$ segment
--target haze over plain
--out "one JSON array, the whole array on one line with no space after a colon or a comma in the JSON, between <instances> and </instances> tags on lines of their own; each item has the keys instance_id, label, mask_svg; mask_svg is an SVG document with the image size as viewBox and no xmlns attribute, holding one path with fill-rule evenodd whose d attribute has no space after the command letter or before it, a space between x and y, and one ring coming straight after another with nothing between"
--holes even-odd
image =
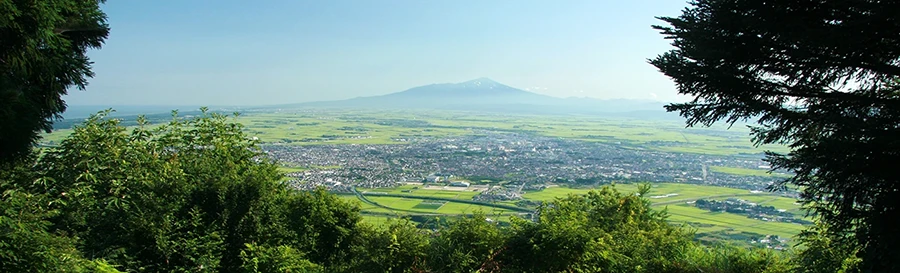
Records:
<instances>
[{"instance_id":1,"label":"haze over plain","mask_svg":"<svg viewBox=\"0 0 900 273\"><path fill-rule=\"evenodd\" d=\"M55 134L46 135L41 145L55 148L87 115L112 107L124 126L135 125L135 114L145 114L150 124L169 122L171 108L186 117L202 116L197 109L208 105L213 112L241 111L242 132L258 141L263 152L275 160L290 186L307 190L323 187L354 202L381 204L363 211L370 223L403 216L456 216L467 213L473 199L505 217L531 212L537 202L611 183L653 182L659 205L675 205L673 222L704 228L694 239L709 241L727 240L749 245L771 235L787 238L799 232L804 220L786 212L798 210L792 191L781 196L761 191L780 176L765 172L770 168L759 161L762 150L748 144L746 130L685 130L681 116L663 111L664 102L678 101L673 84L646 61L671 47L649 26L660 23L653 16L678 13L679 6L648 2L610 4L584 1L563 3L517 2L389 2L280 3L269 7L229 2L208 4L170 2L161 4L119 3L104 6L115 29L103 51L91 52L97 74L87 92L76 92L66 98L70 105ZM693 190L693 198L743 197L764 203L776 201L786 216L777 220L754 219L758 214L699 220L712 211L695 207L690 199L675 199ZM391 198L404 199L432 176L431 182L464 185L440 202L416 200L402 207ZM785 238L760 247L784 247Z\"/></svg>"},{"instance_id":2,"label":"haze over plain","mask_svg":"<svg viewBox=\"0 0 900 273\"><path fill-rule=\"evenodd\" d=\"M200 1L108 2L103 7L113 28L104 50L90 52L96 74L85 92L72 90L64 99L71 105L264 105L345 99L386 94L435 83L461 82L481 77L487 77L510 86L540 94L561 97L623 98L668 101L680 101L671 82L645 61L671 47L649 26L658 23L653 16L677 14L686 4L676 1L632 1L628 2L570 1L563 3L544 1L357 1L275 1L260 5L248 5L240 1Z\"/></svg>"}]
</instances>

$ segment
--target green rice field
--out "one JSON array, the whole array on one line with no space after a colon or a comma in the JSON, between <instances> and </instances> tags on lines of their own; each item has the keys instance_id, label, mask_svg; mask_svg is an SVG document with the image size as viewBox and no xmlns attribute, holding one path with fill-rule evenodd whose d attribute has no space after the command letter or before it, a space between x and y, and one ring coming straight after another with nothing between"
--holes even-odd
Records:
<instances>
[{"instance_id":1,"label":"green rice field","mask_svg":"<svg viewBox=\"0 0 900 273\"><path fill-rule=\"evenodd\" d=\"M749 139L749 131L745 126L702 128L685 128L683 121L655 120L586 116L561 116L505 115L452 111L358 110L354 111L320 110L310 111L272 109L267 112L246 113L235 119L245 126L244 132L264 143L286 145L353 144L402 144L413 138L439 138L476 134L483 130L524 133L575 140L606 143L629 149L645 149L681 153L695 153L717 155L758 155L767 150L786 152L786 148L782 146L753 147ZM798 233L803 227L797 224L777 223L751 219L741 215L708 212L691 206L686 203L702 198L712 199L739 198L763 205L770 205L802 217L803 212L796 200L776 195L722 187L668 183L654 184L647 196L657 209L667 209L672 224L685 225L701 233L718 232L725 233L746 232L790 237ZM343 199L358 203L367 223L382 224L389 217L399 217L405 215L456 215L469 214L479 211L503 220L522 214L522 210L508 209L516 203L509 201L487 204L469 203L481 190L473 187L465 190L429 189L414 184L385 189L358 189L363 195L340 195ZM583 194L591 189L559 187L551 187L540 191L525 191L522 198L529 201L548 201L571 194ZM785 174L769 173L762 169L751 169L716 166L709 166L709 172L737 175L785 177ZM54 146L71 133L72 129L63 129L45 135L41 144ZM284 173L333 168L338 166L280 166L279 170ZM636 192L637 184L619 184L614 187L623 192Z\"/></svg>"},{"instance_id":2,"label":"green rice field","mask_svg":"<svg viewBox=\"0 0 900 273\"><path fill-rule=\"evenodd\" d=\"M698 233L719 233L723 234L742 233L752 233L766 235L776 235L783 238L790 238L798 234L804 227L799 224L763 221L736 214L721 212L712 212L694 207L688 203L700 199L717 199L722 200L732 197L785 210L800 217L804 215L797 200L765 192L753 192L737 189L703 185L668 183L651 184L651 189L646 196L651 201L654 208L668 211L670 223L681 225ZM385 216L396 217L419 214L430 215L453 215L470 214L477 211L491 215L508 216L519 215L519 212L501 208L457 202L452 200L470 200L479 192L470 190L426 189L419 185L405 185L394 188L359 189L366 194L366 198L377 205L364 202L354 195L342 195L341 197L359 204L363 213L368 215L363 220L374 224L383 223ZM526 192L523 196L525 200L550 201L571 194L584 194L593 189L560 187L551 187L540 191ZM628 193L636 191L638 184L618 184L613 187L621 192ZM419 199L421 197L437 197L451 200L437 200ZM515 202L501 202L498 204L513 205ZM380 193L393 196L376 196Z\"/></svg>"},{"instance_id":3,"label":"green rice field","mask_svg":"<svg viewBox=\"0 0 900 273\"><path fill-rule=\"evenodd\" d=\"M752 169L732 167L718 166L709 166L709 171L728 174L748 176L778 177L783 178L787 178L791 176L783 173L771 173L767 170L761 169Z\"/></svg>"},{"instance_id":4,"label":"green rice field","mask_svg":"<svg viewBox=\"0 0 900 273\"><path fill-rule=\"evenodd\" d=\"M545 136L604 143L672 152L726 155L749 154L759 154L766 150L785 152L786 148L782 146L753 147L750 141L748 129L744 126L701 128L685 128L683 121L667 120L648 120L625 118L571 115L565 116L521 115L504 115L456 111L368 110L286 110L274 109L268 112L253 112L241 114L236 120L244 125L247 133L258 138L264 143L277 143L295 145L338 144L400 144L411 138L432 137L447 137L473 134L478 130L489 130L530 133ZM71 129L62 129L45 135L42 144L54 145L71 133Z\"/></svg>"}]
</instances>

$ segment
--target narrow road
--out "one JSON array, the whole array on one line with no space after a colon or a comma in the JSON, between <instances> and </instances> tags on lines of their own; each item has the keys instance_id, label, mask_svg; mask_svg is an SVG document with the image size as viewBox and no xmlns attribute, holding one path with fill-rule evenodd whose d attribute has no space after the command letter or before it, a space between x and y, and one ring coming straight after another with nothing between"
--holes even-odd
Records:
<instances>
[{"instance_id":1,"label":"narrow road","mask_svg":"<svg viewBox=\"0 0 900 273\"><path fill-rule=\"evenodd\" d=\"M509 210L527 213L533 212L533 210L525 208L509 205L475 201L469 200L458 199L437 197L427 196L409 195L403 194L381 193L359 193L359 196L363 196L367 195L376 196L393 197L413 199L430 200L435 200L440 201L461 203L484 206Z\"/></svg>"},{"instance_id":2,"label":"narrow road","mask_svg":"<svg viewBox=\"0 0 900 273\"><path fill-rule=\"evenodd\" d=\"M525 215L534 212L528 209L506 205L496 204L466 200L433 197L409 195L391 194L367 194L374 196L395 197L426 200L436 200L450 202L478 205L511 210L516 211L507 214ZM374 206L396 212L406 212L402 215L415 215L432 216L447 215L452 216L471 215L473 214L461 213L457 214L437 213L429 213L418 211L394 208L382 205L367 198L365 193L359 192L355 187L352 190L358 199L363 202ZM401 215L377 212L364 212L362 213L377 215Z\"/></svg>"},{"instance_id":3,"label":"narrow road","mask_svg":"<svg viewBox=\"0 0 900 273\"><path fill-rule=\"evenodd\" d=\"M764 195L778 196L770 193L743 193L741 194L731 194L717 195L705 196L693 198L681 199L662 202L652 202L651 206L658 206L674 204L683 203L691 201L695 201L701 199L716 198L729 197L752 196L766 196Z\"/></svg>"}]
</instances>

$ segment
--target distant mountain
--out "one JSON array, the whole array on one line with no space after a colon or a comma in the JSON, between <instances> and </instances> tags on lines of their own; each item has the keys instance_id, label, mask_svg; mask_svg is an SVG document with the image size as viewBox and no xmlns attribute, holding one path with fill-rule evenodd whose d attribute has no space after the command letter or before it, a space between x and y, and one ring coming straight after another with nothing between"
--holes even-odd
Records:
<instances>
[{"instance_id":1,"label":"distant mountain","mask_svg":"<svg viewBox=\"0 0 900 273\"><path fill-rule=\"evenodd\" d=\"M416 87L403 91L380 96L360 97L346 100L313 102L289 105L280 105L274 107L312 107L335 108L370 108L393 109L434 109L484 111L516 113L561 114L639 113L641 117L657 116L662 117L673 117L673 115L665 113L663 107L664 103L646 100L629 100L625 99L605 100L590 98L561 98L534 93L508 86L486 78L480 78L460 83L434 84Z\"/></svg>"}]
</instances>

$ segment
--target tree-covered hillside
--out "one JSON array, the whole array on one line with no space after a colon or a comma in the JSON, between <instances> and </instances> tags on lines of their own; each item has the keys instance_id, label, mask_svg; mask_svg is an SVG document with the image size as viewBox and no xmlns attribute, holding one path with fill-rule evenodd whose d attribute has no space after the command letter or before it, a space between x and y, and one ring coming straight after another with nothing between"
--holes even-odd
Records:
<instances>
[{"instance_id":1,"label":"tree-covered hillside","mask_svg":"<svg viewBox=\"0 0 900 273\"><path fill-rule=\"evenodd\" d=\"M260 154L255 142L241 131L241 125L220 114L207 114L192 118L175 118L164 126L125 128L116 121L97 115L78 127L58 146L4 167L1 223L0 266L7 272L93 272L102 270L128 272L708 272L786 272L788 259L781 253L723 248L708 248L692 241L689 231L666 223L664 211L654 211L643 196L618 192L612 187L580 196L573 195L540 206L536 221L517 219L508 227L501 227L478 215L457 220L444 230L421 230L403 219L378 227L361 223L359 208L321 190L312 192L296 191L281 182L275 165Z\"/></svg>"},{"instance_id":2,"label":"tree-covered hillside","mask_svg":"<svg viewBox=\"0 0 900 273\"><path fill-rule=\"evenodd\" d=\"M646 187L633 194L609 188L541 203L533 220L513 219L510 226L500 226L479 215L452 220L446 228L423 230L402 219L378 227L361 222L360 208L322 190L300 191L284 183L276 167L234 120L205 110L191 119L174 115L168 123L150 126L146 117L130 129L102 113L73 128L71 135L52 148L35 148L34 144L66 108L63 97L71 88L84 89L93 73L87 50L101 47L110 31L100 0L21 1L0 1L0 272L898 272L900 229L895 220L900 216L900 170L894 166L900 158L900 1L872 0L806 0L800 1L694 0L676 17L659 17L666 25L656 27L675 47L649 62L674 81L677 91L691 100L665 106L686 118L688 126L751 121L755 145L787 144L789 153L767 152L770 165L793 175L771 189L796 188L816 224L803 233L796 253L704 246L692 241L691 231L666 223L666 210L653 210L645 197Z\"/></svg>"}]
</instances>

